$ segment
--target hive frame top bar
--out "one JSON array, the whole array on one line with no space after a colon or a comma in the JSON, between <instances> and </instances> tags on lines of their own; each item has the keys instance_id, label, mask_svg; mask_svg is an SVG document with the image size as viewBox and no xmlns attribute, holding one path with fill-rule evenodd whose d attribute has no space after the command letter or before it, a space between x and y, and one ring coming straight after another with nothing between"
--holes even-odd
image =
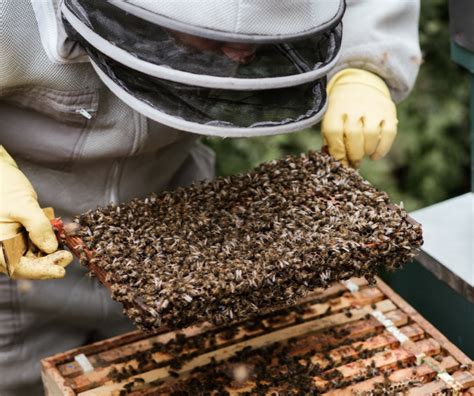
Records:
<instances>
[{"instance_id":1,"label":"hive frame top bar","mask_svg":"<svg viewBox=\"0 0 474 396\"><path fill-rule=\"evenodd\" d=\"M365 281L360 279L351 279L360 289L351 293L344 284L338 283L325 290L319 290L306 300L315 312L301 321L290 324L295 311L287 310L284 317L287 322L273 322L276 328L272 329L270 335L288 333L288 338L296 335L292 329L307 327L306 333L301 340L310 343L325 342L323 333L312 334L310 329L321 329L339 324L338 328L362 331L362 324L366 322L377 326L376 334L371 333L365 342L368 348L375 342L390 343L390 347L379 354L372 355L382 366L390 363L377 357L385 355L388 360L395 350L399 359L409 358L409 368L395 367L390 377L397 383L404 384L395 378L402 379L404 375L421 382L415 385L415 380L409 387L410 394L420 395L428 389L434 389L440 392L451 389L446 381L460 385L464 390L474 385L474 369L470 366L473 362L382 281L378 279L375 287L369 287ZM132 358L125 356L141 348L148 348L160 339L164 342L180 332L158 333L149 334L134 332L93 344L47 358L42 361L42 371L45 388L53 395L105 395L114 390L119 391L124 386L132 383L133 378L141 378L147 383L167 373L161 369L153 369L116 382L102 382L105 374L114 367L118 368L133 365ZM369 312L373 309L378 310L397 327L412 339L406 349L390 341L390 332L383 333L383 325L374 318L358 320L359 310L367 308ZM371 390L375 381L382 382L384 378L380 375L365 380L361 378L345 389L325 389L336 396L338 391L363 390ZM336 367L349 376L351 363L346 366L343 361L339 361L337 350L349 352L354 344L344 344L343 348L331 347L331 355L338 360ZM219 334L219 328L203 326L183 330L189 338L201 334ZM75 357L82 354L86 355L95 368L93 373L81 373L81 367L74 362ZM233 339L218 338L216 357L219 359L222 353L233 348ZM148 394L140 381L131 385L138 394ZM347 315L344 306L351 303L362 304L350 310L352 317ZM265 338L256 333L246 340L250 341L260 339L264 342ZM437 354L440 350L443 357L438 361L430 357L431 352ZM430 363L419 362L415 365L413 353ZM321 315L325 308L325 304L333 307L334 311ZM438 377L432 375L433 370L440 370ZM427 355L419 352L415 348L423 348ZM447 373L442 375L441 367L446 367ZM316 354L314 358L319 361L322 357ZM312 319L313 314L319 315L316 320ZM196 362L205 361L198 357ZM420 340L420 330L424 333ZM326 384L319 379L317 383ZM266 319L271 321L272 315Z\"/></svg>"}]
</instances>

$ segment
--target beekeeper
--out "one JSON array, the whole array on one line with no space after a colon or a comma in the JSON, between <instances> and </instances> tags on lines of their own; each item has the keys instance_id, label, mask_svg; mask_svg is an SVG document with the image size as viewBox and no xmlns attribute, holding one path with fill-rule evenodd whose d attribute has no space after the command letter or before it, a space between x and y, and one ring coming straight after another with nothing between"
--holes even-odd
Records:
<instances>
[{"instance_id":1,"label":"beekeeper","mask_svg":"<svg viewBox=\"0 0 474 396\"><path fill-rule=\"evenodd\" d=\"M0 395L40 395L39 359L46 356L130 329L130 325L106 290L77 265L65 268L72 260L71 253L59 249L50 224L40 207L51 206L65 219L100 205L127 200L213 176L213 153L199 142L199 136L244 137L294 132L322 121L323 136L331 154L343 163L357 166L365 155L377 160L389 152L397 131L396 102L404 98L413 86L420 61L417 28L420 4L413 0L349 0L346 8L343 0L152 0L5 0L0 5L0 144L0 240L9 239L24 226L35 245L43 252L42 258L29 252L21 260L12 279L0 275ZM0 271L7 273L5 260L0 251Z\"/></svg>"}]
</instances>

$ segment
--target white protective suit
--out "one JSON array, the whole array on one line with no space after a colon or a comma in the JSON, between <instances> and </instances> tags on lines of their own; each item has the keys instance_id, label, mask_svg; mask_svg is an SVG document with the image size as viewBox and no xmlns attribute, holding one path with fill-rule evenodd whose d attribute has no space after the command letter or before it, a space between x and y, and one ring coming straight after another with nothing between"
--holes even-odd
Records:
<instances>
[{"instance_id":1,"label":"white protective suit","mask_svg":"<svg viewBox=\"0 0 474 396\"><path fill-rule=\"evenodd\" d=\"M197 141L197 135L175 130L148 120L122 103L101 83L88 63L62 63L54 43L65 39L56 35L54 8L60 0L2 0L0 4L0 144L4 145L37 190L41 206L53 206L58 214L67 220L73 215L106 203L123 201L213 176L213 154ZM44 357L75 347L98 338L111 336L132 328L118 305L111 301L106 290L75 263L69 266L65 279L39 282L15 281L0 276L0 396L41 395L39 360ZM354 0L348 1L344 24L344 34L341 59L332 73L347 67L361 68L376 73L387 82L395 100L402 100L413 86L420 62L417 29L419 3L415 0ZM65 46L66 57L75 62L84 60L75 46Z\"/></svg>"}]
</instances>

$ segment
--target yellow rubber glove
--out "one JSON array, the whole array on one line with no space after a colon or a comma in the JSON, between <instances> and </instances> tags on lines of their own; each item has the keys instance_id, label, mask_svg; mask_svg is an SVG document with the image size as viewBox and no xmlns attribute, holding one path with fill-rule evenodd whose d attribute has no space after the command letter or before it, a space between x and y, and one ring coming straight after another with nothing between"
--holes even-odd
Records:
<instances>
[{"instance_id":1,"label":"yellow rubber glove","mask_svg":"<svg viewBox=\"0 0 474 396\"><path fill-rule=\"evenodd\" d=\"M15 162L1 145L0 148L0 240L5 240L14 237L24 225L32 242L43 252L48 254L40 258L29 252L21 258L20 262L15 268L13 279L53 279L65 277L65 268L72 260L72 254L67 251L57 251L58 244L49 220L43 212L37 201L37 196L31 184L26 177L18 168ZM6 266L2 252L0 250L0 272L7 274Z\"/></svg>"},{"instance_id":2,"label":"yellow rubber glove","mask_svg":"<svg viewBox=\"0 0 474 396\"><path fill-rule=\"evenodd\" d=\"M336 74L330 81L328 85L328 109L323 119L322 126L322 135L331 155L345 165L350 165L357 168L365 155L374 160L384 157L389 151L395 139L398 124L396 107L391 98L389 90L384 81L373 73L358 69L345 69Z\"/></svg>"}]
</instances>

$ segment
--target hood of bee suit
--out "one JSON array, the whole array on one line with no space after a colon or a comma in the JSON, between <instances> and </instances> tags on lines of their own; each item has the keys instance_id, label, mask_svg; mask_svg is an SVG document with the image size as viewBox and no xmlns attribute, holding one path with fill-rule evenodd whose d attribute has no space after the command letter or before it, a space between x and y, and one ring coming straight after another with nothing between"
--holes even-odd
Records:
<instances>
[{"instance_id":1,"label":"hood of bee suit","mask_svg":"<svg viewBox=\"0 0 474 396\"><path fill-rule=\"evenodd\" d=\"M268 135L300 130L319 122L326 108L326 76L337 61L342 39L342 18L345 8L345 0L205 0L63 0L61 10L66 31L70 39L77 41L84 47L96 72L106 85L120 98L137 111L158 122L178 129L201 134L228 137Z\"/></svg>"}]
</instances>

